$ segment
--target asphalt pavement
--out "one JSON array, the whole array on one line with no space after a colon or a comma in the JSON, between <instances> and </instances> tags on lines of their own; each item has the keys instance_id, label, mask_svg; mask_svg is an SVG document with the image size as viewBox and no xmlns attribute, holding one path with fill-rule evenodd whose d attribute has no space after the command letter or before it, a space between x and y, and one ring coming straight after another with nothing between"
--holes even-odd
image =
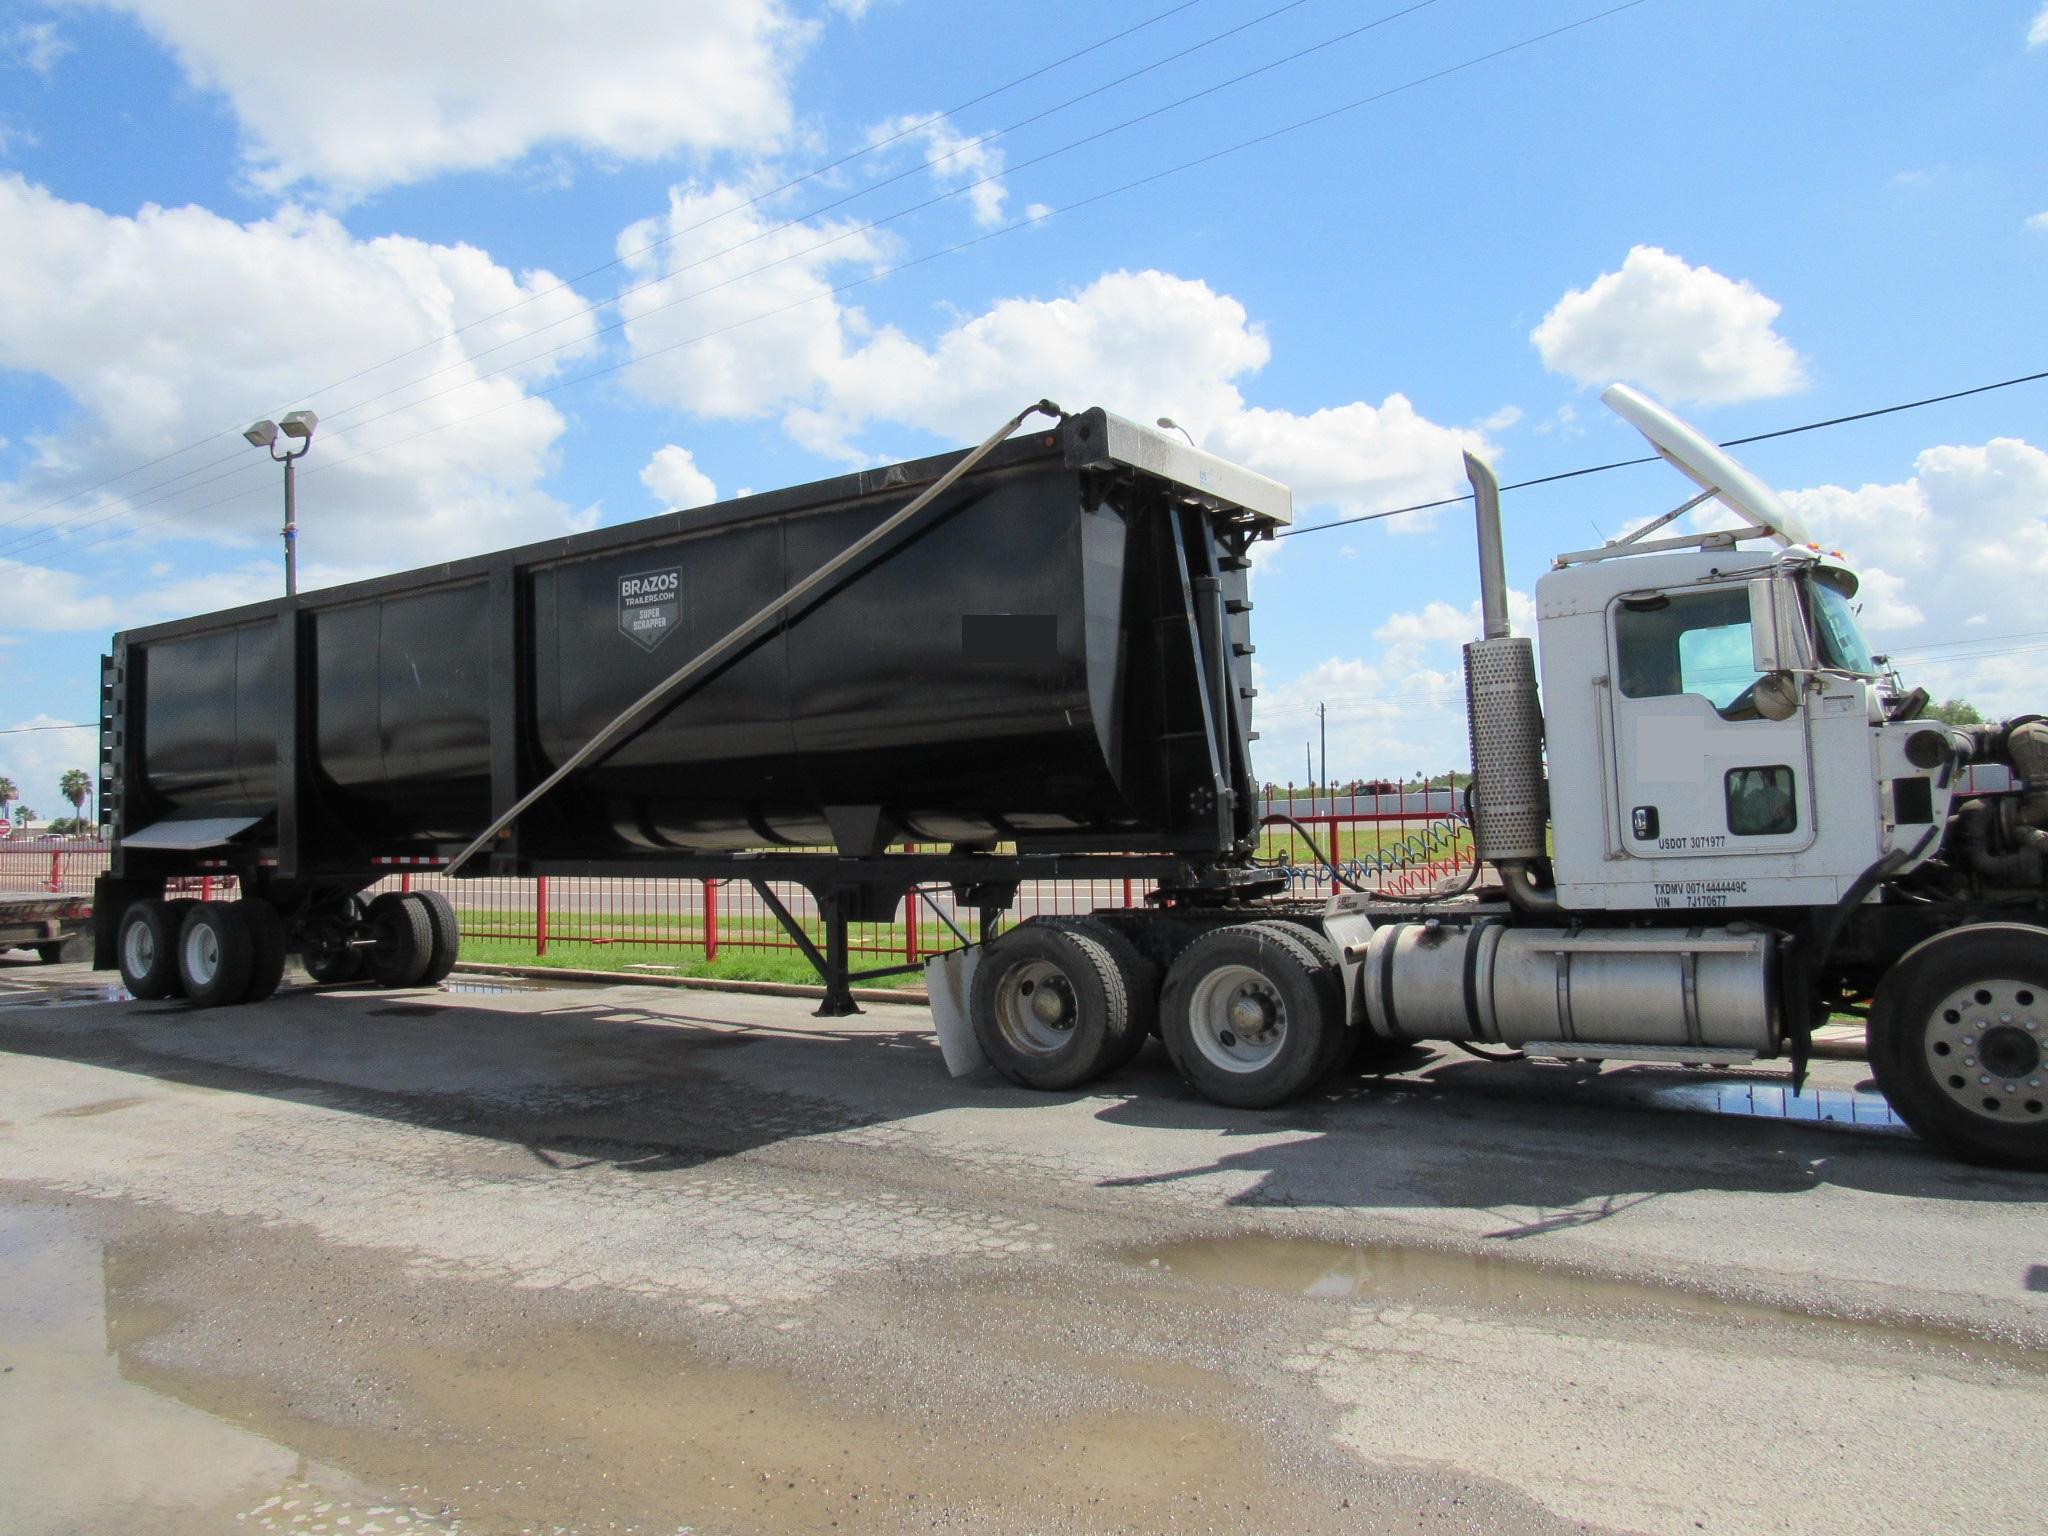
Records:
<instances>
[{"instance_id":1,"label":"asphalt pavement","mask_svg":"<svg viewBox=\"0 0 2048 1536\"><path fill-rule=\"evenodd\" d=\"M1825 1061L1797 1099L1783 1074L1491 1064L1429 1052L1274 1112L1226 1112L1185 1091L1156 1047L1088 1092L1037 1096L985 1076L947 1077L922 1007L875 1004L857 1019L815 1020L802 1000L639 986L546 986L465 978L431 993L311 988L297 974L271 1002L216 1012L125 1000L87 970L0 961L0 1504L7 1532L337 1532L1256 1531L2037 1532L2048 1512L2048 1178L1946 1163L1895 1124L1857 1061Z\"/></svg>"}]
</instances>

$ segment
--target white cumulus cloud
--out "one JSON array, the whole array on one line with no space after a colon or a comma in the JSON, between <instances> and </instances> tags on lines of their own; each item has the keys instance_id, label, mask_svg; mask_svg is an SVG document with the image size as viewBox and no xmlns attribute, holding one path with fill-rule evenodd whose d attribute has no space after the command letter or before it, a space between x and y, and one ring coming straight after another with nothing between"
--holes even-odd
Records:
<instances>
[{"instance_id":1,"label":"white cumulus cloud","mask_svg":"<svg viewBox=\"0 0 2048 1536\"><path fill-rule=\"evenodd\" d=\"M492 0L363 0L302 15L252 0L96 0L133 16L173 54L191 84L224 94L243 133L245 169L256 186L275 192L309 180L346 197L444 172L503 167L542 147L566 146L608 157L638 161L683 152L766 149L790 128L787 71L810 30L777 0L694 0L688 5L648 5L632 0L544 0L508 9Z\"/></svg>"},{"instance_id":2,"label":"white cumulus cloud","mask_svg":"<svg viewBox=\"0 0 2048 1536\"><path fill-rule=\"evenodd\" d=\"M2025 222L2027 229L2039 233L2048 234L2048 209L2029 217Z\"/></svg>"},{"instance_id":3,"label":"white cumulus cloud","mask_svg":"<svg viewBox=\"0 0 2048 1536\"><path fill-rule=\"evenodd\" d=\"M1938 697L1962 694L1992 716L2043 709L2037 639L1985 640L1965 653L1949 643L1982 634L2030 636L2040 592L2048 585L2048 452L2018 438L2000 437L1979 445L1930 447L1915 457L1913 474L1904 481L1851 488L1829 485L1786 493L1822 543L1841 548L1863 575L1862 622L1876 650L1896 650L1907 682L1922 682Z\"/></svg>"},{"instance_id":4,"label":"white cumulus cloud","mask_svg":"<svg viewBox=\"0 0 2048 1536\"><path fill-rule=\"evenodd\" d=\"M2027 42L2030 48L2048 45L2048 3L2044 3L2040 11L2033 20L2028 31Z\"/></svg>"},{"instance_id":5,"label":"white cumulus cloud","mask_svg":"<svg viewBox=\"0 0 2048 1536\"><path fill-rule=\"evenodd\" d=\"M658 449L640 473L640 479L658 502L668 509L685 509L709 504L719 499L715 483L697 464L690 450L671 444Z\"/></svg>"},{"instance_id":6,"label":"white cumulus cloud","mask_svg":"<svg viewBox=\"0 0 2048 1536\"><path fill-rule=\"evenodd\" d=\"M55 22L47 21L21 24L0 37L0 47L23 66L40 75L49 76L57 62L72 50L72 45L60 35Z\"/></svg>"},{"instance_id":7,"label":"white cumulus cloud","mask_svg":"<svg viewBox=\"0 0 2048 1536\"><path fill-rule=\"evenodd\" d=\"M46 562L69 547L102 566L143 539L182 537L275 548L279 471L228 427L296 405L312 405L323 421L299 477L303 556L333 568L389 569L566 531L579 518L539 488L565 424L559 412L528 389L595 343L580 300L545 273L512 274L479 249L391 237L359 242L332 218L287 207L271 218L241 224L196 207L146 207L130 218L64 200L14 175L0 178L0 367L41 374L64 388L76 410L61 432L27 438L32 460L19 481L0 483L0 556ZM94 483L213 434L203 447L98 490ZM532 325L553 326L541 343L502 344ZM538 344L564 345L552 358L521 361ZM372 369L322 394L323 385Z\"/></svg>"},{"instance_id":8,"label":"white cumulus cloud","mask_svg":"<svg viewBox=\"0 0 2048 1536\"><path fill-rule=\"evenodd\" d=\"M904 115L877 125L869 134L869 143L906 142L920 148L934 178L942 186L963 187L975 222L986 229L1003 223L1007 191L1000 177L1006 160L1002 151L979 138L956 132L943 115L935 117Z\"/></svg>"},{"instance_id":9,"label":"white cumulus cloud","mask_svg":"<svg viewBox=\"0 0 2048 1536\"><path fill-rule=\"evenodd\" d=\"M1601 274L1587 287L1566 292L1530 335L1546 367L1583 383L1606 383L1618 378L1639 382L1663 398L1711 404L1768 398L1799 390L1806 382L1803 364L1793 347L1773 329L1782 306L1751 286L1652 246L1639 245L1630 250L1620 270Z\"/></svg>"}]
</instances>

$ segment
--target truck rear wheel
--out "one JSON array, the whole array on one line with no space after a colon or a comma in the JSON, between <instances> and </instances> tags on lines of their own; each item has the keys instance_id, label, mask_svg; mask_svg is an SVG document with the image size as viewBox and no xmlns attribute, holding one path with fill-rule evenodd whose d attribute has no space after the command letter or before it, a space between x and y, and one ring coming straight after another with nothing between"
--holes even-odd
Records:
<instances>
[{"instance_id":1,"label":"truck rear wheel","mask_svg":"<svg viewBox=\"0 0 2048 1536\"><path fill-rule=\"evenodd\" d=\"M1921 1138L1964 1160L1987 1165L2048 1170L2048 932L2020 924L1986 923L1954 929L1924 941L1902 957L1879 985L1869 1024L1869 1055L1874 1076L1894 1109Z\"/></svg>"},{"instance_id":2,"label":"truck rear wheel","mask_svg":"<svg viewBox=\"0 0 2048 1536\"><path fill-rule=\"evenodd\" d=\"M427 908L408 893L388 892L375 898L368 907L366 920L376 943L368 950L368 965L375 982L386 987L409 987L419 985L433 959L433 931Z\"/></svg>"},{"instance_id":3,"label":"truck rear wheel","mask_svg":"<svg viewBox=\"0 0 2048 1536\"><path fill-rule=\"evenodd\" d=\"M178 934L168 903L159 898L146 898L133 903L123 912L117 932L117 962L124 986L137 1000L157 1000L175 996L179 987L177 954Z\"/></svg>"},{"instance_id":4,"label":"truck rear wheel","mask_svg":"<svg viewBox=\"0 0 2048 1536\"><path fill-rule=\"evenodd\" d=\"M1335 944L1324 932L1301 924L1270 920L1255 925L1275 932L1308 950L1316 963L1333 983L1334 1011L1329 1014L1323 1034L1322 1060L1316 1071L1315 1081L1346 1065L1358 1045L1357 1034L1371 1031L1355 1031L1345 1023L1341 961Z\"/></svg>"},{"instance_id":5,"label":"truck rear wheel","mask_svg":"<svg viewBox=\"0 0 2048 1536\"><path fill-rule=\"evenodd\" d=\"M199 1007L240 1002L248 986L253 962L253 945L247 921L238 903L202 901L193 905L181 925L177 947L178 967L185 997Z\"/></svg>"},{"instance_id":6,"label":"truck rear wheel","mask_svg":"<svg viewBox=\"0 0 2048 1536\"><path fill-rule=\"evenodd\" d=\"M1122 1044L1103 1065L1103 1072L1113 1071L1127 1064L1139 1054L1149 1036L1156 1031L1160 979L1158 968L1143 956L1132 941L1110 923L1091 915L1051 919L1053 925L1092 939L1108 953L1123 983L1130 1023Z\"/></svg>"},{"instance_id":7,"label":"truck rear wheel","mask_svg":"<svg viewBox=\"0 0 2048 1536\"><path fill-rule=\"evenodd\" d=\"M992 941L976 971L970 998L970 1016L978 1041L991 1064L1009 1080L1030 1088L1057 1090L1080 1086L1128 1057L1132 1025L1122 976L1112 954L1092 936L1049 923L1029 922Z\"/></svg>"},{"instance_id":8,"label":"truck rear wheel","mask_svg":"<svg viewBox=\"0 0 2048 1536\"><path fill-rule=\"evenodd\" d=\"M1325 958L1281 923L1250 923L1212 930L1189 946L1170 970L1160 1004L1161 1039L1184 1079L1207 1099L1234 1107L1259 1108L1275 1105L1306 1089L1331 1068L1344 1043L1341 982Z\"/></svg>"}]
</instances>

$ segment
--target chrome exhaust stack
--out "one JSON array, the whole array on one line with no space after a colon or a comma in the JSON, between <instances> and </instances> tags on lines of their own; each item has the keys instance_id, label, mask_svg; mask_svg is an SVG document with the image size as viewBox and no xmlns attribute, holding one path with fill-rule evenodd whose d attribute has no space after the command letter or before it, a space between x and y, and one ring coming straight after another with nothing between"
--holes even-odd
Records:
<instances>
[{"instance_id":1,"label":"chrome exhaust stack","mask_svg":"<svg viewBox=\"0 0 2048 1536\"><path fill-rule=\"evenodd\" d=\"M1543 727L1532 640L1511 634L1497 478L1485 461L1468 452L1463 458L1475 501L1483 637L1464 647L1468 717L1473 766L1472 821L1476 858L1497 865L1511 900L1522 910L1541 913L1556 911L1556 896L1536 884L1528 866L1547 856L1548 807L1542 755Z\"/></svg>"}]
</instances>

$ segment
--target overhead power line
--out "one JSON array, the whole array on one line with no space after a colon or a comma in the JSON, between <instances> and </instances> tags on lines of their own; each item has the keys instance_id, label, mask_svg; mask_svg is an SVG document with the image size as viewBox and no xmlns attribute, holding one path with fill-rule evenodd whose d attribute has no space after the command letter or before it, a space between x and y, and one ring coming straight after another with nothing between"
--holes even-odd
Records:
<instances>
[{"instance_id":1,"label":"overhead power line","mask_svg":"<svg viewBox=\"0 0 2048 1536\"><path fill-rule=\"evenodd\" d=\"M1615 5L1250 137L978 235L848 280L824 290L697 335L623 359L339 459L329 458L306 472L318 474L564 390L869 285L934 260L940 259L1234 155L1584 28L1646 4L1649 0L1625 0ZM259 492L259 486L138 523L133 528L153 527L174 515L190 516ZM69 547L74 555L134 529L121 529ZM1421 7L1413 5L1380 20L1380 24ZM119 507L86 527L120 515ZM24 547L17 544L0 554Z\"/></svg>"},{"instance_id":2,"label":"overhead power line","mask_svg":"<svg viewBox=\"0 0 2048 1536\"><path fill-rule=\"evenodd\" d=\"M306 400L404 360L646 253L684 235L723 219L859 160L879 150L1190 9L1205 0L1183 0L1151 16L929 116L905 123L894 131L833 160L814 167L691 226L677 230L567 278L316 389L303 396ZM46 511L242 431L238 422L46 502L26 513L1 521L0 526ZM283 406L266 414L280 414Z\"/></svg>"},{"instance_id":3,"label":"overhead power line","mask_svg":"<svg viewBox=\"0 0 2048 1536\"><path fill-rule=\"evenodd\" d=\"M604 325L586 335L526 355L345 426L336 426L338 418L450 373L473 368L479 360L614 305L636 293L667 283L681 274L712 263L942 163L1304 5L1309 0L1287 0L1284 4L1057 104L840 197L761 230L729 246L628 286L603 300L584 305L556 319L434 369L407 382L394 385L340 407L324 407L323 440L331 443L335 438L582 346L655 314L832 247L940 204L966 196L978 189L1315 54L1439 3L1435 0L1414 0L1393 12L1349 28L1293 52L1087 134L998 171L990 172L876 219L850 227L817 242ZM226 480L251 480L263 467L238 449L180 472L132 494L119 497L112 506L94 506L16 537L0 554L34 546L70 527L92 527L115 520L126 511L137 511ZM713 223L760 200L756 198L669 233L639 249L643 252ZM223 466L221 472L179 487L178 482ZM536 294L496 313L501 315L545 294ZM345 383L375 371L374 367L351 374ZM461 328L466 330L496 316L488 315ZM566 282L544 292L556 292L568 286ZM399 359L424 349L414 348Z\"/></svg>"},{"instance_id":4,"label":"overhead power line","mask_svg":"<svg viewBox=\"0 0 2048 1536\"><path fill-rule=\"evenodd\" d=\"M1950 392L1728 440L1717 446L1731 448L1865 420L2048 379L2048 370ZM1367 514L1362 514L1279 531L1274 537L1285 538L1461 504L1473 500L1469 493ZM1659 462L1657 454L1604 463L1500 485L1501 492L1543 485L1618 469Z\"/></svg>"}]
</instances>

